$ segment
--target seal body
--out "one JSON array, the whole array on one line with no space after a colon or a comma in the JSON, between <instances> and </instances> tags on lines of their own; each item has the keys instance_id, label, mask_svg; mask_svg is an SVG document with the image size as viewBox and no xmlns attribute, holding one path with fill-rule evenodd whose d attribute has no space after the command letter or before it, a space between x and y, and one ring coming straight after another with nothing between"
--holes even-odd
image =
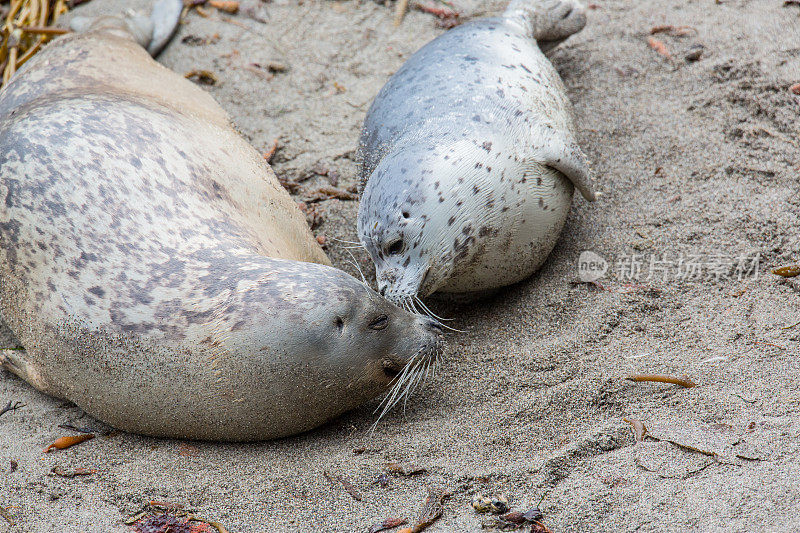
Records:
<instances>
[{"instance_id":1,"label":"seal body","mask_svg":"<svg viewBox=\"0 0 800 533\"><path fill-rule=\"evenodd\" d=\"M440 331L431 321L400 310L348 275L332 267L311 234L301 213L259 154L237 135L223 110L202 90L153 61L143 48L118 28L61 37L32 59L0 95L0 312L26 350L2 352L2 364L44 392L72 401L88 413L120 429L156 436L235 441L275 438L308 430L383 392L409 361L425 360L438 352Z\"/></svg>"},{"instance_id":2,"label":"seal body","mask_svg":"<svg viewBox=\"0 0 800 533\"><path fill-rule=\"evenodd\" d=\"M575 184L587 199L593 199L586 158L576 143L571 108L560 78L539 47L548 48L583 27L586 18L581 7L571 2L518 0L511 4L503 17L478 20L460 26L438 37L413 55L380 91L367 114L360 142L363 190L358 217L359 238L374 259L380 292L391 300L402 301L436 292L478 293L519 281L537 270L554 246L568 213Z\"/></svg>"}]
</instances>

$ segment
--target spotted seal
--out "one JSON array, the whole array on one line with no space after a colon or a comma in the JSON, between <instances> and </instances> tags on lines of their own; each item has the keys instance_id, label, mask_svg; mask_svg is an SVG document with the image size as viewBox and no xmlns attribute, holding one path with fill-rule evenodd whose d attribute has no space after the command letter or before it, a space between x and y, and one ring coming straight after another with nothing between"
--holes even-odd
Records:
<instances>
[{"instance_id":1,"label":"spotted seal","mask_svg":"<svg viewBox=\"0 0 800 533\"><path fill-rule=\"evenodd\" d=\"M487 18L463 24L431 41L406 61L381 90L367 112L359 144L363 190L358 213L358 235L375 263L379 291L392 301L409 302L437 291L475 294L520 281L536 271L553 248L568 215L574 185L588 201L594 199L586 157L577 144L570 104L560 77L543 53L582 28L587 20L583 7L572 0L514 0L500 18Z\"/></svg>"},{"instance_id":2,"label":"spotted seal","mask_svg":"<svg viewBox=\"0 0 800 533\"><path fill-rule=\"evenodd\" d=\"M2 365L44 392L73 402L90 414L120 429L154 436L231 441L270 439L309 430L387 390L399 375L408 384L439 352L441 331L433 321L409 313L388 302L349 275L334 268L309 231L303 217L261 156L235 132L226 114L203 90L152 60L145 50L151 30L134 19L107 18L96 20L85 33L63 37L46 46L0 93L0 312L26 349L2 352Z\"/></svg>"}]
</instances>

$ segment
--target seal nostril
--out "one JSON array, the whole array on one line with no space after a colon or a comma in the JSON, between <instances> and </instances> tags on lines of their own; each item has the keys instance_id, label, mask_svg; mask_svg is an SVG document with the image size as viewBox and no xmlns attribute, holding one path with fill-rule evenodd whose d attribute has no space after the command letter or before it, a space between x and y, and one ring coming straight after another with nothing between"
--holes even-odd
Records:
<instances>
[{"instance_id":1,"label":"seal nostril","mask_svg":"<svg viewBox=\"0 0 800 533\"><path fill-rule=\"evenodd\" d=\"M562 17L562 20L568 18L571 13L572 13L573 9L572 7L569 7L565 13Z\"/></svg>"},{"instance_id":2,"label":"seal nostril","mask_svg":"<svg viewBox=\"0 0 800 533\"><path fill-rule=\"evenodd\" d=\"M381 296L385 296L386 290L386 286L384 286L379 289L379 291Z\"/></svg>"},{"instance_id":3,"label":"seal nostril","mask_svg":"<svg viewBox=\"0 0 800 533\"><path fill-rule=\"evenodd\" d=\"M439 335L443 335L444 331L440 323L436 321L432 320L431 320L427 323L428 329Z\"/></svg>"},{"instance_id":4,"label":"seal nostril","mask_svg":"<svg viewBox=\"0 0 800 533\"><path fill-rule=\"evenodd\" d=\"M384 373L388 378L393 379L397 377L400 373L402 369L398 364L390 359L384 359L382 362L382 369Z\"/></svg>"}]
</instances>

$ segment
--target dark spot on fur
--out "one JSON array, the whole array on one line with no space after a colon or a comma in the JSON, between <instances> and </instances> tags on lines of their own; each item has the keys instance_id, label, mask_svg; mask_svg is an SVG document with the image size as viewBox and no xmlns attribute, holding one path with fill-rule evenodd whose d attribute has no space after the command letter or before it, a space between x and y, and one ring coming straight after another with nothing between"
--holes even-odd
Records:
<instances>
[{"instance_id":1,"label":"dark spot on fur","mask_svg":"<svg viewBox=\"0 0 800 533\"><path fill-rule=\"evenodd\" d=\"M105 294L105 290L99 286L95 286L90 288L89 287L88 291L99 298L103 298Z\"/></svg>"}]
</instances>

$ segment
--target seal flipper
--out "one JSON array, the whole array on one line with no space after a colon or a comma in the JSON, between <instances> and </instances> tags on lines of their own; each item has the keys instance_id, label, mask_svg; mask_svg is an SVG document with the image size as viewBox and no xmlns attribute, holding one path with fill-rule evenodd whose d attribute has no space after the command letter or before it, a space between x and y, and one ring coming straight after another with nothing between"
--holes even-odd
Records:
<instances>
[{"instance_id":1,"label":"seal flipper","mask_svg":"<svg viewBox=\"0 0 800 533\"><path fill-rule=\"evenodd\" d=\"M91 31L104 31L124 38L128 38L136 42L144 48L152 40L153 26L148 18L136 14L132 12L129 12L124 15L118 16L107 15L95 17L79 16L73 17L70 21L70 28L76 33L83 33Z\"/></svg>"},{"instance_id":2,"label":"seal flipper","mask_svg":"<svg viewBox=\"0 0 800 533\"><path fill-rule=\"evenodd\" d=\"M8 349L0 350L0 366L14 374L30 384L37 389L51 396L61 399L66 399L66 396L58 389L53 387L28 360L26 351L23 347L19 349Z\"/></svg>"},{"instance_id":3,"label":"seal flipper","mask_svg":"<svg viewBox=\"0 0 800 533\"><path fill-rule=\"evenodd\" d=\"M547 51L557 46L571 35L580 31L585 25L587 20L585 7L577 0L512 0L505 11L503 16L508 24L520 29L527 37L535 39L542 51Z\"/></svg>"},{"instance_id":4,"label":"seal flipper","mask_svg":"<svg viewBox=\"0 0 800 533\"><path fill-rule=\"evenodd\" d=\"M18 349L8 349L0 350L0 366L28 382L39 388L36 382L37 381L30 371L30 366L26 361L26 352L23 347Z\"/></svg>"},{"instance_id":5,"label":"seal flipper","mask_svg":"<svg viewBox=\"0 0 800 533\"><path fill-rule=\"evenodd\" d=\"M591 171L588 163L588 159L576 142L550 128L542 128L541 136L546 140L543 145L535 150L535 161L555 169L565 175L581 193L587 201L593 201L597 198L592 185Z\"/></svg>"},{"instance_id":6,"label":"seal flipper","mask_svg":"<svg viewBox=\"0 0 800 533\"><path fill-rule=\"evenodd\" d=\"M158 0L154 5L150 16L146 17L129 10L123 15L93 17L75 16L70 22L71 29L77 33L82 33L92 30L107 30L132 39L147 50L155 58L169 42L174 35L180 22L180 16L184 7L182 0Z\"/></svg>"},{"instance_id":7,"label":"seal flipper","mask_svg":"<svg viewBox=\"0 0 800 533\"><path fill-rule=\"evenodd\" d=\"M170 41L174 35L180 22L180 18L184 5L182 0L160 0L154 6L149 19L153 26L152 37L147 47L147 51L154 57L158 55Z\"/></svg>"}]
</instances>

